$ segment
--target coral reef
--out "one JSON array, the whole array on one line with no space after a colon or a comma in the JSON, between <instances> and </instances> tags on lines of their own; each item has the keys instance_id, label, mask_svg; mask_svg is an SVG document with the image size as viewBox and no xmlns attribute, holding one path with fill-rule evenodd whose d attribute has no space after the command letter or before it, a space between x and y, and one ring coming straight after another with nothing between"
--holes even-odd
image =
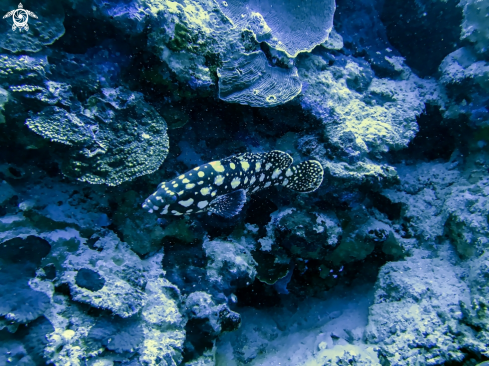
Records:
<instances>
[{"instance_id":1,"label":"coral reef","mask_svg":"<svg viewBox=\"0 0 489 366\"><path fill-rule=\"evenodd\" d=\"M13 30L11 16L1 20L0 31L0 364L75 366L392 365L473 365L489 360L489 111L488 4L486 0L351 1L159 0L90 1L64 0L24 5L39 18L29 18L29 30ZM214 185L199 187L207 163L223 173ZM207 213L192 209L198 195L219 198ZM271 152L282 157L260 167L250 159ZM3 4L7 12L18 8L19 4L9 0ZM184 182L186 190L176 190L174 179ZM185 210L166 211L172 203ZM220 191L209 188L227 180Z\"/></svg>"}]
</instances>

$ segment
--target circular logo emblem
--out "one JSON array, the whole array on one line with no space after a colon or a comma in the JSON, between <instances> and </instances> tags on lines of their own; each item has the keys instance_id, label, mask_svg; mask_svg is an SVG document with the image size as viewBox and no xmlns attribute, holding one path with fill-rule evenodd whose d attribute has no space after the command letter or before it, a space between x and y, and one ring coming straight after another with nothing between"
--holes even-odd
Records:
<instances>
[{"instance_id":1,"label":"circular logo emblem","mask_svg":"<svg viewBox=\"0 0 489 366\"><path fill-rule=\"evenodd\" d=\"M4 15L3 19L10 17L12 17L13 22L12 29L14 31L17 29L21 30L25 30L28 31L29 29L28 22L29 16L30 16L37 19L37 16L32 12L23 8L23 6L20 2L17 9L13 10Z\"/></svg>"},{"instance_id":2,"label":"circular logo emblem","mask_svg":"<svg viewBox=\"0 0 489 366\"><path fill-rule=\"evenodd\" d=\"M23 28L27 31L29 28L27 23L28 21L28 14L25 10L20 8L20 9L15 10L15 11L12 17L14 24L11 28L15 31L17 27L21 29Z\"/></svg>"}]
</instances>

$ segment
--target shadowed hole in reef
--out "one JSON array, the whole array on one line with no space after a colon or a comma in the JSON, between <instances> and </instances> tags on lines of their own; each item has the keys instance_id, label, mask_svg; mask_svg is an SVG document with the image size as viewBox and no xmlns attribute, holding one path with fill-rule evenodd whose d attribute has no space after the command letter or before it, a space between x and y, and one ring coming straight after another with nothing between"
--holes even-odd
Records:
<instances>
[{"instance_id":1,"label":"shadowed hole in reef","mask_svg":"<svg viewBox=\"0 0 489 366\"><path fill-rule=\"evenodd\" d=\"M76 12L68 7L65 7L65 18L63 24L65 28L65 34L58 40L54 43L53 47L72 54L84 54L87 50L100 44L103 39L117 38L117 35L120 34L110 22L106 21L101 21L93 17L80 14Z\"/></svg>"},{"instance_id":2,"label":"shadowed hole in reef","mask_svg":"<svg viewBox=\"0 0 489 366\"><path fill-rule=\"evenodd\" d=\"M332 264L325 261L309 260L307 263L303 262L298 262L292 278L287 287L291 294L303 299L312 296L316 296L338 285L350 286L354 282L361 281L374 285L381 267L388 262L394 259L391 255L385 254L382 250L382 246L383 242L378 242L375 246L374 250L364 259L355 261L338 266ZM321 265L323 265L334 270L325 275Z\"/></svg>"},{"instance_id":3,"label":"shadowed hole in reef","mask_svg":"<svg viewBox=\"0 0 489 366\"><path fill-rule=\"evenodd\" d=\"M402 208L402 203L393 203L390 199L375 191L370 191L368 195L372 202L374 207L380 211L388 216L389 220L398 220L401 218Z\"/></svg>"},{"instance_id":4,"label":"shadowed hole in reef","mask_svg":"<svg viewBox=\"0 0 489 366\"><path fill-rule=\"evenodd\" d=\"M197 291L206 291L208 284L204 281L206 277L206 269L207 259L201 242L188 244L174 237L166 237L164 250L165 252L162 265L166 272L166 278L180 289L183 293L187 293Z\"/></svg>"},{"instance_id":5,"label":"shadowed hole in reef","mask_svg":"<svg viewBox=\"0 0 489 366\"><path fill-rule=\"evenodd\" d=\"M262 282L257 279L256 278L250 286L238 288L235 294L238 299L238 305L241 307L245 307L247 306L260 309L261 308L267 308L277 306L281 304L281 300L277 293L271 285L268 285Z\"/></svg>"},{"instance_id":6,"label":"shadowed hole in reef","mask_svg":"<svg viewBox=\"0 0 489 366\"><path fill-rule=\"evenodd\" d=\"M213 345L213 339L216 338L212 336L213 331L210 327L209 320L207 319L201 319L193 318L188 321L185 328L186 332L186 338L184 347L183 358L183 362L189 361L203 354L206 349L212 349Z\"/></svg>"},{"instance_id":7,"label":"shadowed hole in reef","mask_svg":"<svg viewBox=\"0 0 489 366\"><path fill-rule=\"evenodd\" d=\"M210 240L212 240L220 237L223 238L229 236L234 230L237 223L239 219L239 214L231 218L224 218L216 214L211 214L205 213L199 217L199 221L206 232Z\"/></svg>"},{"instance_id":8,"label":"shadowed hole in reef","mask_svg":"<svg viewBox=\"0 0 489 366\"><path fill-rule=\"evenodd\" d=\"M9 171L14 177L19 178L22 176L22 172L17 169L13 167L9 167L8 169Z\"/></svg>"},{"instance_id":9,"label":"shadowed hole in reef","mask_svg":"<svg viewBox=\"0 0 489 366\"><path fill-rule=\"evenodd\" d=\"M278 206L267 197L268 194L273 193L268 189L251 196L246 206L246 211L245 222L251 224L257 225L260 228L258 233L260 237L266 236L266 230L265 226L270 222L272 213L278 210Z\"/></svg>"},{"instance_id":10,"label":"shadowed hole in reef","mask_svg":"<svg viewBox=\"0 0 489 366\"><path fill-rule=\"evenodd\" d=\"M434 2L414 0L391 0L384 1L380 17L386 28L388 40L406 59L407 65L414 69L420 76L424 77L435 73L441 61L450 53L459 48L460 36L460 26L462 19L462 7L458 6L459 0L434 1Z\"/></svg>"},{"instance_id":11,"label":"shadowed hole in reef","mask_svg":"<svg viewBox=\"0 0 489 366\"><path fill-rule=\"evenodd\" d=\"M419 131L410 143L407 148L396 151L391 151L388 156L392 163L398 163L402 161L427 160L429 161L439 159L448 160L455 149L461 148L462 142L462 135L468 135L468 127L461 121L450 121L448 125L443 123L443 117L438 106L434 106L427 104L425 112L418 117L417 120Z\"/></svg>"}]
</instances>

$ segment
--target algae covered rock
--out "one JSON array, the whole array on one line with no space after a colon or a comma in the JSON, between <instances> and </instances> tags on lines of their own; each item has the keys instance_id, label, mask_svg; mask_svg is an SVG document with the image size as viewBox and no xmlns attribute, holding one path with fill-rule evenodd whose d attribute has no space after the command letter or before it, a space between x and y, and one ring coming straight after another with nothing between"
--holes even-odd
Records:
<instances>
[{"instance_id":1,"label":"algae covered rock","mask_svg":"<svg viewBox=\"0 0 489 366\"><path fill-rule=\"evenodd\" d=\"M92 364L104 364L119 359L131 360L143 365L172 365L181 363L185 333L184 328L186 321L178 288L163 277L162 256L159 252L146 260L142 260L136 255L110 231L104 231L89 240L83 239L76 230L69 229L39 234L51 247L50 253L43 258L41 275L31 281L33 287L48 299L51 305L45 314L54 327L44 332L45 342L39 347L47 362L59 365L70 363L75 365ZM96 308L101 312L95 316L85 311ZM49 267L53 267L54 276L48 276Z\"/></svg>"},{"instance_id":2,"label":"algae covered rock","mask_svg":"<svg viewBox=\"0 0 489 366\"><path fill-rule=\"evenodd\" d=\"M479 57L473 49L468 47L463 47L453 52L446 57L439 66L439 70L441 74L440 81L444 87L449 98L444 116L445 118L453 120L468 118L472 127L486 127L489 123L489 112L486 107L489 100L489 63Z\"/></svg>"},{"instance_id":3,"label":"algae covered rock","mask_svg":"<svg viewBox=\"0 0 489 366\"><path fill-rule=\"evenodd\" d=\"M7 55L2 54L0 57L0 81L10 87L12 86L29 85L36 85L45 80L46 75L49 71L49 64L46 56L42 55L31 56L23 55L19 56Z\"/></svg>"},{"instance_id":4,"label":"algae covered rock","mask_svg":"<svg viewBox=\"0 0 489 366\"><path fill-rule=\"evenodd\" d=\"M230 310L227 304L216 304L210 295L204 292L198 291L190 294L187 298L186 303L188 320L186 329L188 330L186 341L186 347L187 353L195 353L194 358L198 358L200 353L195 350L203 346L201 338L204 335L206 347L209 351L212 350L214 340L223 333L233 331L239 328L241 321L240 314Z\"/></svg>"},{"instance_id":5,"label":"algae covered rock","mask_svg":"<svg viewBox=\"0 0 489 366\"><path fill-rule=\"evenodd\" d=\"M383 152L393 149L399 149L406 146L414 136L418 129L416 118L424 109L424 101L435 97L436 91L436 84L423 81L413 74L409 74L404 80L397 80L372 78L369 66L352 58L339 59L334 66L328 67L327 61L320 56L309 55L300 63L299 74L302 80L307 81L308 87L304 92L303 106L325 123L325 134L332 143L344 149L349 149L358 154L363 155L369 152Z\"/></svg>"},{"instance_id":6,"label":"algae covered rock","mask_svg":"<svg viewBox=\"0 0 489 366\"><path fill-rule=\"evenodd\" d=\"M474 44L478 52L483 53L487 53L489 49L489 31L487 25L487 15L489 11L489 1L485 0L462 0L459 5L463 7L463 11L464 19L462 25L462 38L468 39L472 43Z\"/></svg>"},{"instance_id":7,"label":"algae covered rock","mask_svg":"<svg viewBox=\"0 0 489 366\"><path fill-rule=\"evenodd\" d=\"M245 241L237 242L233 240L207 240L202 244L208 258L207 273L208 278L211 283L216 283L219 287L225 291L233 285L242 285L251 283L254 279L256 275L255 262L250 252L253 248Z\"/></svg>"},{"instance_id":8,"label":"algae covered rock","mask_svg":"<svg viewBox=\"0 0 489 366\"><path fill-rule=\"evenodd\" d=\"M69 157L61 163L64 174L93 184L117 185L123 182L154 171L159 167L167 155L169 143L166 131L167 127L165 122L152 107L145 102L141 94L129 91L123 88L116 89L103 89L101 93L90 98L82 113L71 113L59 107L47 107L40 113L27 120L26 124L31 130L48 139L70 146L68 153Z\"/></svg>"},{"instance_id":9,"label":"algae covered rock","mask_svg":"<svg viewBox=\"0 0 489 366\"><path fill-rule=\"evenodd\" d=\"M469 287L461 279L460 268L453 265L455 259L449 248L445 247L439 258L429 258L429 253L417 250L414 256L404 261L389 263L382 268L376 285L375 302L370 308L366 337L368 342L377 344L380 348L378 357L394 365L416 362L427 364L441 364L452 361L461 361L466 356L460 351L466 347L480 350L482 345L477 341L472 330L459 324L463 317L461 304L470 301Z\"/></svg>"},{"instance_id":10,"label":"algae covered rock","mask_svg":"<svg viewBox=\"0 0 489 366\"><path fill-rule=\"evenodd\" d=\"M5 118L3 113L6 102L7 104L8 98L8 93L5 89L1 88L0 89L0 124L6 123L5 122Z\"/></svg>"},{"instance_id":11,"label":"algae covered rock","mask_svg":"<svg viewBox=\"0 0 489 366\"><path fill-rule=\"evenodd\" d=\"M130 251L125 243L120 243L112 234L102 238L94 238L94 250L86 246L80 246L77 252L68 256L63 266L64 270L59 282L69 284L72 296L74 300L91 304L92 306L110 310L121 317L126 318L135 314L146 304L144 289L147 280L144 275L144 268L135 254ZM96 250L98 247L101 251Z\"/></svg>"},{"instance_id":12,"label":"algae covered rock","mask_svg":"<svg viewBox=\"0 0 489 366\"><path fill-rule=\"evenodd\" d=\"M273 219L268 226L268 230L274 230L273 235L275 242L279 244L289 252L293 257L307 259L321 259L326 257L339 244L342 234L342 230L337 217L333 212L307 212L291 209L287 209L272 215Z\"/></svg>"}]
</instances>

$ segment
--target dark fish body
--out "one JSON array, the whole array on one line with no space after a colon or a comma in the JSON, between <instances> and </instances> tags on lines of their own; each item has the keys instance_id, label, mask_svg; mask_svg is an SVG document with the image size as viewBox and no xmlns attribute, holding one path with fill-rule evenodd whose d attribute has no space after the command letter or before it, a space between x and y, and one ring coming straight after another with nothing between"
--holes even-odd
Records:
<instances>
[{"instance_id":1,"label":"dark fish body","mask_svg":"<svg viewBox=\"0 0 489 366\"><path fill-rule=\"evenodd\" d=\"M240 211L246 201L246 193L250 194L274 185L281 185L298 192L306 193L316 190L322 182L323 176L323 169L319 162L313 160L305 161L295 166L291 166L293 160L291 156L284 152L275 150L267 153L245 153L229 157L219 161L214 161L195 168L170 181L161 183L157 191L147 198L142 207L150 212L163 214L182 215L209 211L225 217L232 217Z\"/></svg>"}]
</instances>

